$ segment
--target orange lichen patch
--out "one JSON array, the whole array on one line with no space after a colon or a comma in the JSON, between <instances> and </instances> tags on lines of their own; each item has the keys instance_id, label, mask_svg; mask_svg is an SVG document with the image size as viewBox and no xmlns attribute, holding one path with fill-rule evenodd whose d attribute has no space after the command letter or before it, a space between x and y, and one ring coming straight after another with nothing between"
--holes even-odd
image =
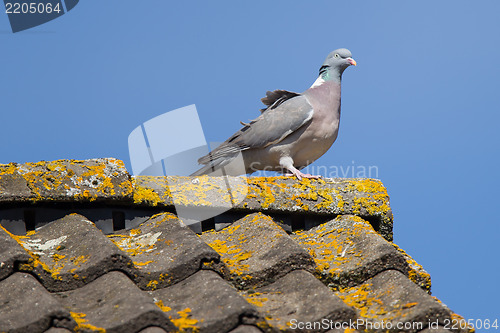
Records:
<instances>
[{"instance_id":1,"label":"orange lichen patch","mask_svg":"<svg viewBox=\"0 0 500 333\"><path fill-rule=\"evenodd\" d=\"M70 259L73 264L79 267L84 263L88 261L90 257L89 255L79 255L81 256L77 256L73 257Z\"/></svg>"},{"instance_id":2,"label":"orange lichen patch","mask_svg":"<svg viewBox=\"0 0 500 333\"><path fill-rule=\"evenodd\" d=\"M0 228L19 244L29 255L30 257L27 262L21 262L19 265L19 270L26 272L31 272L39 267L45 272L51 275L55 279L61 279L58 275L62 268L61 264L57 265L57 261L58 261L64 258L64 256L55 255L57 259L53 259L55 264L51 267L44 262L40 260L40 255L34 252L29 244L30 237L26 236L18 236L11 233L2 226L0 224ZM30 232L29 235L31 236L35 235L35 232Z\"/></svg>"},{"instance_id":3,"label":"orange lichen patch","mask_svg":"<svg viewBox=\"0 0 500 333\"><path fill-rule=\"evenodd\" d=\"M350 328L346 328L344 331L344 333L355 333L358 332L354 329Z\"/></svg>"},{"instance_id":4,"label":"orange lichen patch","mask_svg":"<svg viewBox=\"0 0 500 333\"><path fill-rule=\"evenodd\" d=\"M165 306L162 300L159 300L154 303L164 312L168 312L171 311L171 308L167 306Z\"/></svg>"},{"instance_id":5,"label":"orange lichen patch","mask_svg":"<svg viewBox=\"0 0 500 333\"><path fill-rule=\"evenodd\" d=\"M359 310L359 313L361 317L369 319L375 319L382 315L389 313L383 306L383 302L378 298L382 295L378 295L373 292L371 283L366 282L362 284L355 287L340 289L336 294L348 305L354 307Z\"/></svg>"},{"instance_id":6,"label":"orange lichen patch","mask_svg":"<svg viewBox=\"0 0 500 333\"><path fill-rule=\"evenodd\" d=\"M473 326L467 325L467 320L463 317L462 316L452 312L451 315L451 325L453 326L457 323L460 328L464 328L467 329L467 332L472 333L476 332ZM437 298L434 299L438 300L441 303Z\"/></svg>"},{"instance_id":7,"label":"orange lichen patch","mask_svg":"<svg viewBox=\"0 0 500 333\"><path fill-rule=\"evenodd\" d=\"M145 266L153 262L153 260L148 260L150 261L142 262L133 261L133 264L136 266Z\"/></svg>"},{"instance_id":8,"label":"orange lichen patch","mask_svg":"<svg viewBox=\"0 0 500 333\"><path fill-rule=\"evenodd\" d=\"M235 245L228 246L226 241L217 239L212 242L207 244L210 246L218 253L221 255L223 261L226 265L231 273L239 276L245 279L251 277L248 275L249 265L247 264L242 263L251 257L252 254L251 251L246 252L242 250Z\"/></svg>"},{"instance_id":9,"label":"orange lichen patch","mask_svg":"<svg viewBox=\"0 0 500 333\"><path fill-rule=\"evenodd\" d=\"M31 193L29 197L30 201L52 200L56 197L61 196L65 196L92 201L96 200L98 196L102 195L107 196L116 194L114 185L112 179L126 172L123 162L115 159L81 161L75 160L59 160L47 162L43 161L34 163L16 164L10 164L6 166L0 166L0 176L7 174L17 174L23 178ZM128 181L122 181L119 188L121 195L128 195L132 193L132 184ZM88 169L78 176L75 173L74 169Z\"/></svg>"},{"instance_id":10,"label":"orange lichen patch","mask_svg":"<svg viewBox=\"0 0 500 333\"><path fill-rule=\"evenodd\" d=\"M419 264L410 256L402 249L398 246L392 242L392 245L401 253L402 253L405 259L408 264L410 269L409 268L408 275L410 280L418 285L428 292L430 292L431 286L431 279L430 274L426 272L420 264Z\"/></svg>"},{"instance_id":11,"label":"orange lichen patch","mask_svg":"<svg viewBox=\"0 0 500 333\"><path fill-rule=\"evenodd\" d=\"M88 331L100 333L104 333L107 331L103 328L97 327L88 323L86 319L85 320L86 314L83 313L71 312L70 313L71 317L74 319L78 326L74 328L75 332L88 332Z\"/></svg>"},{"instance_id":12,"label":"orange lichen patch","mask_svg":"<svg viewBox=\"0 0 500 333\"><path fill-rule=\"evenodd\" d=\"M134 190L133 191L133 197L134 203L139 204L147 204L152 206L156 206L161 203L165 202L165 198L161 198L159 194L152 189L144 186L143 187L142 183L147 180L152 181L154 180L157 185L162 185L162 190L166 195L168 197L170 193L168 190L168 185L163 177L162 182L157 177L145 176L141 176L141 181L134 177L132 181Z\"/></svg>"},{"instance_id":13,"label":"orange lichen patch","mask_svg":"<svg viewBox=\"0 0 500 333\"><path fill-rule=\"evenodd\" d=\"M419 302L409 302L411 303L407 303L402 306L403 309L406 309L411 308L419 304L417 303Z\"/></svg>"},{"instance_id":14,"label":"orange lichen patch","mask_svg":"<svg viewBox=\"0 0 500 333\"><path fill-rule=\"evenodd\" d=\"M383 185L379 180L369 179L363 179L361 180L349 180L346 190L350 191L355 190L369 195L366 197L358 196L353 199L353 212L357 214L360 213L361 208L365 208L368 213L372 215L385 214L389 212L390 208L388 204L389 198L386 188Z\"/></svg>"},{"instance_id":15,"label":"orange lichen patch","mask_svg":"<svg viewBox=\"0 0 500 333\"><path fill-rule=\"evenodd\" d=\"M276 187L282 190L287 186L284 184L278 183L275 181L283 177L247 177L248 191L248 196L255 198L260 201L263 208L267 208L276 201L275 195L280 193L273 193L272 187Z\"/></svg>"},{"instance_id":16,"label":"orange lichen patch","mask_svg":"<svg viewBox=\"0 0 500 333\"><path fill-rule=\"evenodd\" d=\"M178 328L179 332L197 332L199 331L199 327L195 325L199 322L199 320L192 318L191 312L191 308L185 308L184 310L180 311L177 312L178 316L178 318L174 318L173 316L169 316L173 324Z\"/></svg>"},{"instance_id":17,"label":"orange lichen patch","mask_svg":"<svg viewBox=\"0 0 500 333\"><path fill-rule=\"evenodd\" d=\"M62 270L70 263L76 266L80 267L84 263L88 261L90 256L89 255L85 255L70 257L64 255L56 254L51 255L53 262L48 262L48 266L50 267L50 271L52 278L60 280L63 279L59 276ZM77 269L73 268L71 274Z\"/></svg>"},{"instance_id":18,"label":"orange lichen patch","mask_svg":"<svg viewBox=\"0 0 500 333\"><path fill-rule=\"evenodd\" d=\"M363 253L356 245L356 238L368 233L376 233L369 223L357 216L349 216L349 219L352 223L350 228L339 228L335 227L330 224L325 224L315 228L310 231L295 231L292 237L313 257L316 264L316 270L318 278L330 280L343 272L342 267L344 263L349 262L356 264L361 264L363 257Z\"/></svg>"},{"instance_id":19,"label":"orange lichen patch","mask_svg":"<svg viewBox=\"0 0 500 333\"><path fill-rule=\"evenodd\" d=\"M156 280L152 280L147 283L146 287L150 289L148 290L154 290L158 287L156 286L160 283Z\"/></svg>"},{"instance_id":20,"label":"orange lichen patch","mask_svg":"<svg viewBox=\"0 0 500 333\"><path fill-rule=\"evenodd\" d=\"M56 262L60 260L65 258L65 255L62 255L55 253L52 255L52 259Z\"/></svg>"},{"instance_id":21,"label":"orange lichen patch","mask_svg":"<svg viewBox=\"0 0 500 333\"><path fill-rule=\"evenodd\" d=\"M199 207L210 206L226 207L230 208L242 201L245 197L247 193L246 179L241 177L230 177L226 178L218 177L210 177L205 175L197 177L179 177L167 176L162 179L152 180L148 182L155 191L160 193L164 190L158 187L163 181L168 188L168 195L165 199L168 204L172 204L180 206L195 206ZM142 183L147 186L146 182Z\"/></svg>"},{"instance_id":22,"label":"orange lichen patch","mask_svg":"<svg viewBox=\"0 0 500 333\"><path fill-rule=\"evenodd\" d=\"M225 244L228 242L217 239L212 242L208 244L211 247L217 252L222 255L223 254L225 254L229 251L229 247Z\"/></svg>"},{"instance_id":23,"label":"orange lichen patch","mask_svg":"<svg viewBox=\"0 0 500 333\"><path fill-rule=\"evenodd\" d=\"M246 280L251 279L249 263L253 260L258 260L253 258L255 244L246 244L253 241L252 234L252 230L256 230L256 228L264 228L264 235L261 236L263 240L267 238L268 246L272 248L272 244L277 241L286 234L281 227L275 224L271 218L261 213L256 213L251 218L246 218L243 224L236 223L219 231L207 231L202 234L202 239L217 252L221 255L222 260L230 273L235 278ZM252 249L251 251L248 246Z\"/></svg>"},{"instance_id":24,"label":"orange lichen patch","mask_svg":"<svg viewBox=\"0 0 500 333\"><path fill-rule=\"evenodd\" d=\"M268 301L268 298L261 295L263 295L264 294L257 292L253 292L255 293L246 293L242 294L245 299L250 303L256 306L261 307L263 306L266 301Z\"/></svg>"},{"instance_id":25,"label":"orange lichen patch","mask_svg":"<svg viewBox=\"0 0 500 333\"><path fill-rule=\"evenodd\" d=\"M105 173L107 168L106 164L91 165L85 164L82 166L89 171L84 172L80 177L85 177L90 179L91 185L93 188L97 189L98 192L103 193L110 195L114 195L115 193L114 186L111 180L111 175ZM124 166L122 161L114 160L115 164L122 163L122 166Z\"/></svg>"},{"instance_id":26,"label":"orange lichen patch","mask_svg":"<svg viewBox=\"0 0 500 333\"><path fill-rule=\"evenodd\" d=\"M181 177L169 178L168 186L172 200L175 205L188 206L209 206L213 205L213 200L215 194L219 198L223 198L226 193L223 188L214 183L213 179L207 176L201 176L194 179L187 177Z\"/></svg>"},{"instance_id":27,"label":"orange lichen patch","mask_svg":"<svg viewBox=\"0 0 500 333\"><path fill-rule=\"evenodd\" d=\"M404 321L408 316L420 304L417 302L412 302L404 303L400 301L400 298L395 296L395 286L391 286L380 289L374 289L371 283L368 281L360 285L353 287L341 289L334 293L339 297L348 305L355 307L358 311L360 317L368 322L379 322L383 321L387 322Z\"/></svg>"},{"instance_id":28,"label":"orange lichen patch","mask_svg":"<svg viewBox=\"0 0 500 333\"><path fill-rule=\"evenodd\" d=\"M24 262L19 264L19 270L21 271L30 272L34 270L36 268L41 266L42 270L50 274L51 276L56 277L58 273L58 272L51 269L48 265L43 262L39 260L39 256L28 251L28 252L33 257L28 260L28 262Z\"/></svg>"},{"instance_id":29,"label":"orange lichen patch","mask_svg":"<svg viewBox=\"0 0 500 333\"><path fill-rule=\"evenodd\" d=\"M141 234L143 232L139 229L134 229L130 230L130 235L132 236L136 236Z\"/></svg>"},{"instance_id":30,"label":"orange lichen patch","mask_svg":"<svg viewBox=\"0 0 500 333\"><path fill-rule=\"evenodd\" d=\"M14 163L10 163L8 164L0 164L0 180L3 175L12 175L16 173L17 169L17 165Z\"/></svg>"}]
</instances>

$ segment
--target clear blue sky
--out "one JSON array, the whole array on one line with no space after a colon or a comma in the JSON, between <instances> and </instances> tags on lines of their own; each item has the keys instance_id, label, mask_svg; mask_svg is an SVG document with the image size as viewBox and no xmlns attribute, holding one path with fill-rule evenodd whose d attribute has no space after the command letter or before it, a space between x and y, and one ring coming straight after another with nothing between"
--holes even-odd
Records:
<instances>
[{"instance_id":1,"label":"clear blue sky","mask_svg":"<svg viewBox=\"0 0 500 333\"><path fill-rule=\"evenodd\" d=\"M0 163L72 158L116 157L124 160L130 168L127 141L129 133L141 123L165 112L195 103L208 141L222 141L239 128L239 122L255 118L266 90L281 89L303 92L315 80L320 65L331 50L341 47L350 48L359 66L346 69L343 80L342 117L339 138L330 151L314 164L318 166L378 166L378 176L388 188L395 217L395 241L431 273L434 294L455 311L469 318L499 318L500 233L498 208L500 199L499 150L500 96L498 82L500 75L500 1L250 1L176 1L84 0L67 14L42 26L12 35L6 14L0 14L0 36L2 73L0 87L2 126L0 133Z\"/></svg>"}]
</instances>

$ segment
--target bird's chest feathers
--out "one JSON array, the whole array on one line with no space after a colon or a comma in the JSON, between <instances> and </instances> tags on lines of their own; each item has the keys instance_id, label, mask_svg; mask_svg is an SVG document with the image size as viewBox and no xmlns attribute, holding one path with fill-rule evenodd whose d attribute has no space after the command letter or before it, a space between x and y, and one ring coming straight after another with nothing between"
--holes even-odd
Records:
<instances>
[{"instance_id":1,"label":"bird's chest feathers","mask_svg":"<svg viewBox=\"0 0 500 333\"><path fill-rule=\"evenodd\" d=\"M336 83L328 81L319 82L319 78L308 91L308 101L313 107L314 112L312 121L310 125L314 130L310 132L312 135L311 139L316 142L321 141L325 141L333 143L337 136L340 118L340 106L341 102L340 93L340 85Z\"/></svg>"}]
</instances>

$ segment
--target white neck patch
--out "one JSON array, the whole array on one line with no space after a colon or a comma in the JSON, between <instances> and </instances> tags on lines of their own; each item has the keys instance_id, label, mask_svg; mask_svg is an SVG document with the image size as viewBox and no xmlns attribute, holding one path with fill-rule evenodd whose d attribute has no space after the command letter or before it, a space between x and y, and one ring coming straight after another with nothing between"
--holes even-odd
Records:
<instances>
[{"instance_id":1,"label":"white neck patch","mask_svg":"<svg viewBox=\"0 0 500 333\"><path fill-rule=\"evenodd\" d=\"M313 88L321 86L325 81L321 76L318 76L318 77L315 82L314 82L310 88Z\"/></svg>"}]
</instances>

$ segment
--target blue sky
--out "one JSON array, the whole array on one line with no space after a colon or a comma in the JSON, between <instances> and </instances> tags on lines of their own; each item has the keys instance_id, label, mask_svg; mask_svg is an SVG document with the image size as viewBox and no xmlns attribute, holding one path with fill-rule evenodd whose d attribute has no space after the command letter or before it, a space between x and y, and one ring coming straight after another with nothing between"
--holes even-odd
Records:
<instances>
[{"instance_id":1,"label":"blue sky","mask_svg":"<svg viewBox=\"0 0 500 333\"><path fill-rule=\"evenodd\" d=\"M498 210L500 179L498 171L500 134L498 130L500 97L497 80L500 76L500 1L308 1L237 1L176 1L86 0L58 19L28 31L12 34L6 15L0 15L1 64L0 99L2 126L0 133L0 163L74 158L116 157L124 160L130 169L127 142L128 134L142 123L165 112L195 103L208 141L223 141L239 128L239 122L257 117L266 90L285 89L299 92L308 88L316 78L320 66L329 51L341 47L350 48L359 66L346 69L343 79L341 128L337 142L315 166L378 166L378 176L388 188L395 217L395 241L429 271L432 277L434 294L455 311L467 318L498 319L500 232Z\"/></svg>"}]
</instances>

